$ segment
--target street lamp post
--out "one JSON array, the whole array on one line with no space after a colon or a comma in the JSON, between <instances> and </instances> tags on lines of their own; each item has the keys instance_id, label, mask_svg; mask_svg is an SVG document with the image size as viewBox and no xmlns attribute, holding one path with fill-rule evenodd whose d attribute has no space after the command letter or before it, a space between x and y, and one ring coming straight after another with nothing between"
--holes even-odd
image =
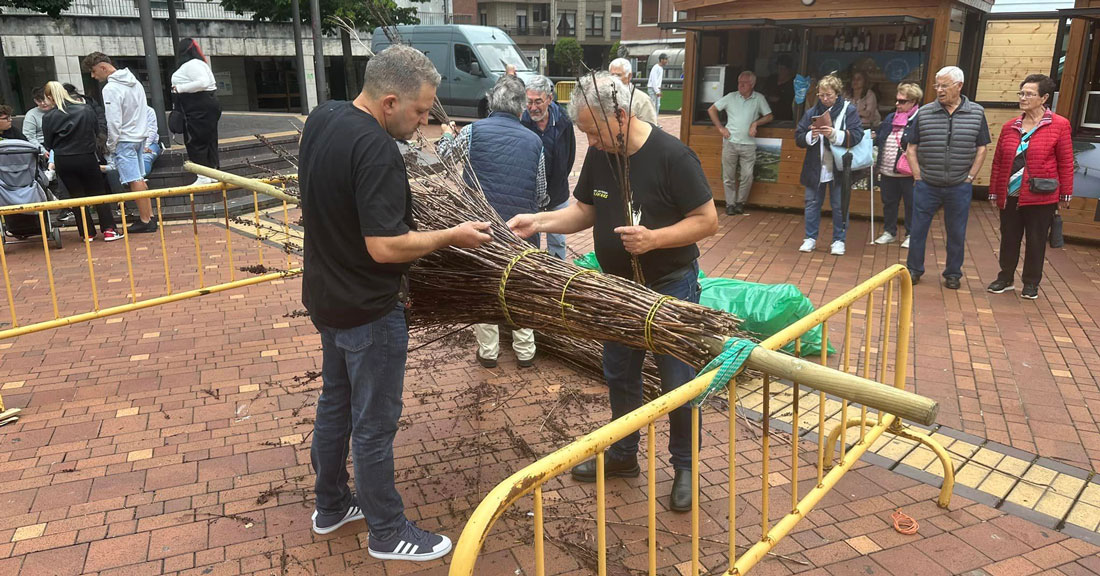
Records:
<instances>
[{"instance_id":1,"label":"street lamp post","mask_svg":"<svg viewBox=\"0 0 1100 576\"><path fill-rule=\"evenodd\" d=\"M166 117L164 95L161 80L161 74L155 40L154 27L150 0L138 0L138 5L145 55L146 66L148 73L153 106L158 124L158 130L162 144L166 144L170 142Z\"/></svg>"},{"instance_id":2,"label":"street lamp post","mask_svg":"<svg viewBox=\"0 0 1100 576\"><path fill-rule=\"evenodd\" d=\"M299 0L291 0L292 14L292 23L295 47L296 68L301 112L304 116L309 113L309 105L307 93L304 52L300 12L300 4Z\"/></svg>"},{"instance_id":3,"label":"street lamp post","mask_svg":"<svg viewBox=\"0 0 1100 576\"><path fill-rule=\"evenodd\" d=\"M323 103L326 99L325 92L327 84L324 63L323 40L321 29L321 20L319 4L319 0L311 0L311 20L313 36L315 76L318 104Z\"/></svg>"}]
</instances>

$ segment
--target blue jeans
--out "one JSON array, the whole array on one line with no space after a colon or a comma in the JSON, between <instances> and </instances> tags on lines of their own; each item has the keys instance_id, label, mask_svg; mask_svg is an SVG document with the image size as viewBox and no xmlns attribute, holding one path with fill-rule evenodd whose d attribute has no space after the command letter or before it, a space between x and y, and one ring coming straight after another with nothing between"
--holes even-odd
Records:
<instances>
[{"instance_id":1,"label":"blue jeans","mask_svg":"<svg viewBox=\"0 0 1100 576\"><path fill-rule=\"evenodd\" d=\"M644 405L642 369L646 351L632 348L613 342L603 342L603 371L608 385L613 420L621 417ZM669 451L671 455L670 461L675 470L691 470L691 408L686 403L669 414L670 424ZM680 387L695 377L695 370L687 364L671 356L658 354L654 356L660 373L662 394ZM683 276L661 284L648 286L654 291L694 303L699 303L698 263L696 261ZM612 445L606 453L609 458L617 460L635 459L641 434L635 432Z\"/></svg>"},{"instance_id":2,"label":"blue jeans","mask_svg":"<svg viewBox=\"0 0 1100 576\"><path fill-rule=\"evenodd\" d=\"M848 223L847 215L842 213L842 202L841 191L836 188L835 181L819 184L816 190L810 187L806 187L804 201L805 234L804 238L817 240L821 218L821 210L823 205L827 186L829 189L829 194L833 226L832 241L846 241L846 231Z\"/></svg>"},{"instance_id":3,"label":"blue jeans","mask_svg":"<svg viewBox=\"0 0 1100 576\"><path fill-rule=\"evenodd\" d=\"M655 90L651 88L647 88L647 92L654 106L657 115L659 116L660 112L661 96L657 94Z\"/></svg>"},{"instance_id":4,"label":"blue jeans","mask_svg":"<svg viewBox=\"0 0 1100 576\"><path fill-rule=\"evenodd\" d=\"M348 483L347 460L350 452L355 469L356 494L372 537L385 540L394 536L407 523L402 500L395 487L393 445L403 407L402 397L408 338L403 306L399 304L389 313L376 321L350 329L337 329L314 323L321 337L323 356L322 374L323 386L318 400L312 441L311 458L316 475L315 490L317 511L321 514L343 514L353 502Z\"/></svg>"},{"instance_id":5,"label":"blue jeans","mask_svg":"<svg viewBox=\"0 0 1100 576\"><path fill-rule=\"evenodd\" d=\"M899 203L904 201L904 216L903 225L907 233L910 232L913 220L913 190L914 180L910 177L893 177L883 176L880 181L881 193L883 207L884 231L898 237L897 220Z\"/></svg>"},{"instance_id":6,"label":"blue jeans","mask_svg":"<svg viewBox=\"0 0 1100 576\"><path fill-rule=\"evenodd\" d=\"M927 239L932 221L939 208L943 206L946 231L946 266L943 272L943 278L961 278L962 274L961 268L965 254L965 241L970 203L972 199L972 186L969 182L947 187L932 186L922 181L916 181L914 187L914 201L913 220L910 230L910 246L906 264L912 276L918 279L925 271L924 263Z\"/></svg>"},{"instance_id":7,"label":"blue jeans","mask_svg":"<svg viewBox=\"0 0 1100 576\"><path fill-rule=\"evenodd\" d=\"M563 234L557 234L545 233L546 239L547 251L552 255L562 260L566 260L566 236ZM557 211L566 208L569 204L569 200L566 201L556 206L547 209L547 211Z\"/></svg>"},{"instance_id":8,"label":"blue jeans","mask_svg":"<svg viewBox=\"0 0 1100 576\"><path fill-rule=\"evenodd\" d=\"M159 144L154 143L149 147L151 153L142 152L142 159L144 167L144 173L147 177L151 172L154 163L161 153L162 150Z\"/></svg>"}]
</instances>

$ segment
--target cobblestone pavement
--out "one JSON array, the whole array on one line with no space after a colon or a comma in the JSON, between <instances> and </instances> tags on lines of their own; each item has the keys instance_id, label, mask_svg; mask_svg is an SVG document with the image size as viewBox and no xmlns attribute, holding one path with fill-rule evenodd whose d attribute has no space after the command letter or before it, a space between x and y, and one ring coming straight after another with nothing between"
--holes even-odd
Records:
<instances>
[{"instance_id":1,"label":"cobblestone pavement","mask_svg":"<svg viewBox=\"0 0 1100 576\"><path fill-rule=\"evenodd\" d=\"M0 342L0 388L8 405L25 409L20 421L0 431L0 575L125 574L446 574L447 562L383 564L367 556L365 525L355 523L324 537L309 532L312 488L308 449L320 363L319 338L300 310L300 280L289 279ZM1051 251L1040 301L1030 302L981 290L992 277L996 228L991 209L974 205L964 291L951 292L930 281L916 287L913 389L940 400L942 424L1089 471L1100 461L1095 410L1100 393L1087 365L1096 366L1097 308L1088 304L1100 279L1096 248L1076 246ZM602 384L546 358L521 371L507 351L494 371L474 363L472 335L463 333L411 353L397 450L398 481L411 519L456 538L479 499L506 475L606 421L610 414ZM752 574L1081 575L1100 573L1099 547L957 494L949 511L935 507L936 487L875 464L860 464L777 548ZM848 255L799 254L800 216L755 210L749 217L721 218L721 234L703 243L703 267L708 274L798 285L819 305L901 258L898 247L863 247L854 239L870 237L866 222L853 221ZM591 574L588 553L594 545L594 489L561 477L546 486L550 574ZM196 263L190 224L166 227L174 290L190 287L228 280L231 269L258 262L257 245L234 235L234 265L228 264L224 228L200 224L201 259ZM708 408L703 463L703 563L709 570L723 567L727 524L725 413ZM632 574L645 567L645 477L608 483L612 574ZM528 499L499 522L477 569L477 575L533 574ZM40 245L6 247L20 323L53 317ZM753 427L739 425L737 517L738 544L759 540L761 450ZM65 249L51 253L61 315L91 307L84 253L70 231ZM129 288L122 243L92 245L101 308L125 302ZM658 506L661 575L687 573L689 518ZM137 291L146 295L164 292L164 272L158 237L134 236ZM785 511L790 498L790 453L774 446L769 478L772 520ZM902 536L891 527L890 515L898 506L921 523L917 536ZM665 495L670 483L663 424L658 427L658 492ZM928 263L943 257L941 226L934 233ZM579 234L569 241L579 254L589 250L591 239ZM278 248L267 247L266 263L284 261ZM804 457L799 478L812 478L811 463ZM0 303L0 322L10 322L6 303Z\"/></svg>"}]
</instances>

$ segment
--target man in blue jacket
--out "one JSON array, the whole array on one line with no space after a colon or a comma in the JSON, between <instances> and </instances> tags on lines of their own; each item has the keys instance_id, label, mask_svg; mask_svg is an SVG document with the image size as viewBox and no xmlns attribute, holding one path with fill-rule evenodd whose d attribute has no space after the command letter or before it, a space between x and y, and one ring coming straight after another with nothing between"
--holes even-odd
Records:
<instances>
[{"instance_id":1,"label":"man in blue jacket","mask_svg":"<svg viewBox=\"0 0 1100 576\"><path fill-rule=\"evenodd\" d=\"M570 194L569 185L569 175L575 159L576 143L573 124L566 113L553 99L553 86L550 80L544 76L536 75L526 81L526 108L520 121L542 139L546 169L547 191L549 198L548 210L559 210L568 206ZM547 251L561 259L566 260L566 240L563 234L546 233Z\"/></svg>"}]
</instances>

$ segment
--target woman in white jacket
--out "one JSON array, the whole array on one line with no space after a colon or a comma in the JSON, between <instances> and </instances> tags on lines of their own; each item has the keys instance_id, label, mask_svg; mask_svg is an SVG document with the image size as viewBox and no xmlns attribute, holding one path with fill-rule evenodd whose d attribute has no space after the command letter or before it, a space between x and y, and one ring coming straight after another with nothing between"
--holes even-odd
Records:
<instances>
[{"instance_id":1,"label":"woman in white jacket","mask_svg":"<svg viewBox=\"0 0 1100 576\"><path fill-rule=\"evenodd\" d=\"M172 91L177 95L176 102L185 119L184 141L188 157L192 162L213 168L219 168L218 145L218 124L221 114L221 107L215 95L216 83L210 67L197 43L192 38L185 38L180 41L177 52L178 69L171 75Z\"/></svg>"}]
</instances>

